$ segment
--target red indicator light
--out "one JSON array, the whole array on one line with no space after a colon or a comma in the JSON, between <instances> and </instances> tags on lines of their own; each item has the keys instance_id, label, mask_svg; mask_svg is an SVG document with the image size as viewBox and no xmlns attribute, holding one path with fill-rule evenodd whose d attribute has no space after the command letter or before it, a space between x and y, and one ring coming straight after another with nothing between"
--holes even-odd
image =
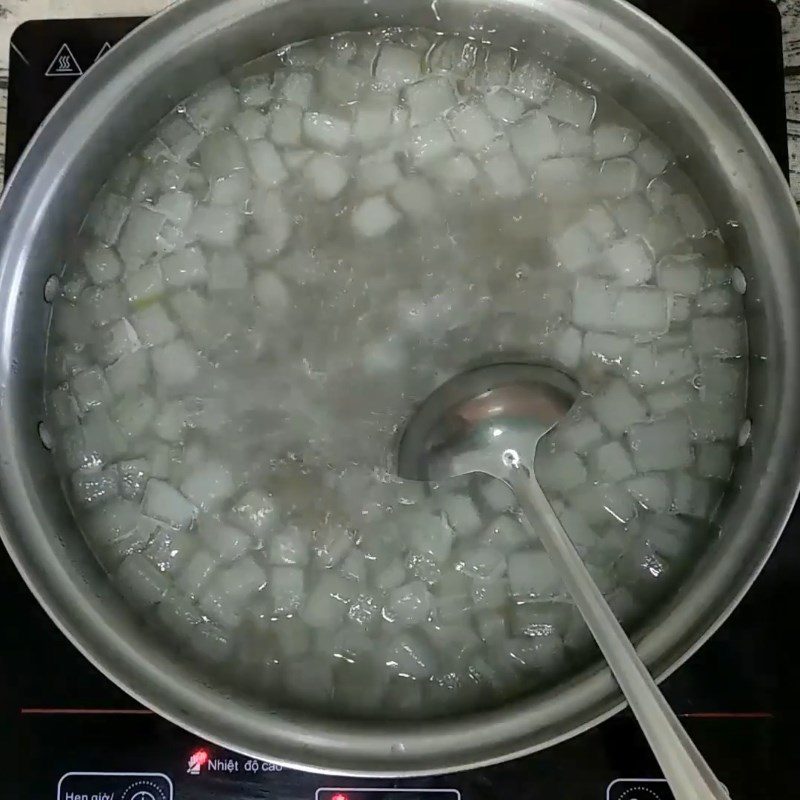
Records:
<instances>
[{"instance_id":1,"label":"red indicator light","mask_svg":"<svg viewBox=\"0 0 800 800\"><path fill-rule=\"evenodd\" d=\"M193 752L188 761L187 773L193 775L199 775L202 767L205 766L209 759L209 755L206 750L201 748Z\"/></svg>"},{"instance_id":2,"label":"red indicator light","mask_svg":"<svg viewBox=\"0 0 800 800\"><path fill-rule=\"evenodd\" d=\"M336 792L338 793L333 794L331 798L331 800L349 800L348 796L345 794L341 792Z\"/></svg>"}]
</instances>

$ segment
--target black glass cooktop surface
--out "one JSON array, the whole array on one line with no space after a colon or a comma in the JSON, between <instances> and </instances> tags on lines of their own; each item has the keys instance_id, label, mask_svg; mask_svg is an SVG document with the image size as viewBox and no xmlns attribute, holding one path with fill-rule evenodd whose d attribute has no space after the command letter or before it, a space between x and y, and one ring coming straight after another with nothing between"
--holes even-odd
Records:
<instances>
[{"instance_id":1,"label":"black glass cooktop surface","mask_svg":"<svg viewBox=\"0 0 800 800\"><path fill-rule=\"evenodd\" d=\"M435 795L444 800L670 800L671 796L632 717L626 712L555 748L503 765L447 776L410 780L362 780L302 773L239 756L189 734L138 705L101 675L60 634L29 593L0 548L0 605L4 630L0 656L0 797L24 800L181 800L273 798L279 800L418 800ZM792 521L773 558L746 599L712 640L665 684L666 693L735 800L771 799L800 796L800 734L793 719L800 706L792 633L800 578L800 518ZM657 18L701 55L730 87L757 123L785 171L788 167L780 21L776 7L768 0L640 0L637 4ZM123 18L30 21L14 32L10 57L6 172L10 170L38 125L69 86L141 19Z\"/></svg>"}]
</instances>

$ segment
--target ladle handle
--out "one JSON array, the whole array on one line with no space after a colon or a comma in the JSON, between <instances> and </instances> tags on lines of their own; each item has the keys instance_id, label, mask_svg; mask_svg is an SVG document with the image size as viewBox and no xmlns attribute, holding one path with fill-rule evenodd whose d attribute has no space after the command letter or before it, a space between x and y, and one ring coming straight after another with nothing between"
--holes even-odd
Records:
<instances>
[{"instance_id":1,"label":"ladle handle","mask_svg":"<svg viewBox=\"0 0 800 800\"><path fill-rule=\"evenodd\" d=\"M510 467L507 479L512 488L525 515L541 541L587 624L640 725L659 764L676 800L729 800L729 795L689 737L646 668L591 576L535 478L524 465Z\"/></svg>"}]
</instances>

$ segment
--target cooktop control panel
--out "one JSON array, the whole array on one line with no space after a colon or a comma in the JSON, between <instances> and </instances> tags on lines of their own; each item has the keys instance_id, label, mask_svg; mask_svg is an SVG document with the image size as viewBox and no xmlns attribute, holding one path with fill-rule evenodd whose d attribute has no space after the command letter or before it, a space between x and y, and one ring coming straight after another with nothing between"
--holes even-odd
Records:
<instances>
[{"instance_id":1,"label":"cooktop control panel","mask_svg":"<svg viewBox=\"0 0 800 800\"><path fill-rule=\"evenodd\" d=\"M160 772L128 772L70 771L60 777L57 788L57 800L173 800L229 797L228 793L220 781L212 779L229 777L228 786L242 788L236 777L251 778L290 771L269 762L237 756L212 757L206 749L200 747L188 757L185 775L200 778L196 783L179 778L177 792L172 777ZM251 786L236 797L261 798L306 798L310 800L462 800L461 789L405 786L353 785L321 786L307 793L295 785L289 787L284 779ZM595 795L600 800L605 796L605 800L674 800L665 780L660 778L618 778L607 784L604 795L600 786Z\"/></svg>"}]
</instances>

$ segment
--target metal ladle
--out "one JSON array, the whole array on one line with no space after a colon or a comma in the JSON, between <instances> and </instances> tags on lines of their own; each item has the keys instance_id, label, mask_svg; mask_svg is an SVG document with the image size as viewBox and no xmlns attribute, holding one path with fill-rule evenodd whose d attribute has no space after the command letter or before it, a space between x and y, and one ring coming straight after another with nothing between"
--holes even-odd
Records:
<instances>
[{"instance_id":1,"label":"metal ladle","mask_svg":"<svg viewBox=\"0 0 800 800\"><path fill-rule=\"evenodd\" d=\"M433 392L414 414L401 436L397 457L397 471L401 478L436 482L472 473L486 473L510 485L529 524L537 523L535 531L588 626L641 727L676 800L724 800L729 797L667 703L595 583L534 476L534 458L537 444L571 409L579 392L577 385L563 373L549 366L515 363L481 367L455 376Z\"/></svg>"}]
</instances>

